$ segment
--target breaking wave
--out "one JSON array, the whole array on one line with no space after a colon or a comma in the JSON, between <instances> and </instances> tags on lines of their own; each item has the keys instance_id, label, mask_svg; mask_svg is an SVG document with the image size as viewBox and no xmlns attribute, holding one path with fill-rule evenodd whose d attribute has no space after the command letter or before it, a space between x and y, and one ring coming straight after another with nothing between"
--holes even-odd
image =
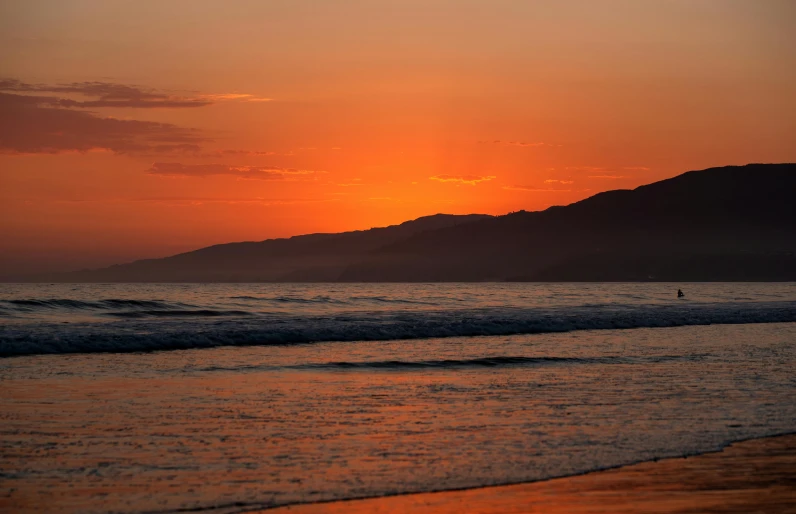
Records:
<instances>
[{"instance_id":1,"label":"breaking wave","mask_svg":"<svg viewBox=\"0 0 796 514\"><path fill-rule=\"evenodd\" d=\"M395 370L418 369L474 368L512 366L584 365L595 364L635 364L681 360L699 360L707 355L689 355L687 356L626 357L611 356L597 357L536 357L514 356L500 356L466 359L453 359L410 361L391 360L387 361L341 362L314 363L290 366L295 369L339 369L343 370L358 369L370 369Z\"/></svg>"},{"instance_id":2,"label":"breaking wave","mask_svg":"<svg viewBox=\"0 0 796 514\"><path fill-rule=\"evenodd\" d=\"M279 296L269 297L245 295L229 296L229 298L235 300L291 304L344 304L367 303L372 303L422 305L436 305L432 302L384 296L352 296L345 300L322 295L311 297L287 296Z\"/></svg>"},{"instance_id":3,"label":"breaking wave","mask_svg":"<svg viewBox=\"0 0 796 514\"><path fill-rule=\"evenodd\" d=\"M107 299L95 301L85 301L70 299L14 299L12 300L0 300L0 307L10 311L14 310L28 312L39 310L65 309L82 310L101 310L125 308L164 309L181 309L185 304L171 303L160 300L111 299Z\"/></svg>"},{"instance_id":4,"label":"breaking wave","mask_svg":"<svg viewBox=\"0 0 796 514\"><path fill-rule=\"evenodd\" d=\"M679 305L641 305L584 306L567 308L489 308L465 310L362 312L328 315L293 315L261 313L253 315L246 311L214 311L177 309L171 304L167 315L158 309L144 308L128 311L122 320L103 323L38 323L34 325L0 325L0 357L43 354L114 352L135 352L251 345L276 345L342 341L378 341L465 336L492 336L562 332L583 330L623 329L689 326L695 325L796 322L796 302L761 302L752 304L730 303ZM78 302L82 304L103 304L117 300L102 300L95 302Z\"/></svg>"},{"instance_id":5,"label":"breaking wave","mask_svg":"<svg viewBox=\"0 0 796 514\"><path fill-rule=\"evenodd\" d=\"M522 356L495 356L465 359L447 359L412 361L394 360L351 362L346 361L334 362L316 362L290 365L250 364L240 364L232 366L212 366L189 368L195 372L230 372L263 371L278 369L307 370L365 370L372 371L377 370L390 371L433 370L472 368L492 368L509 366L540 367L545 366L598 365L644 364L677 361L696 361L711 357L708 353L687 355L639 356L635 357L617 356L584 357Z\"/></svg>"},{"instance_id":6,"label":"breaking wave","mask_svg":"<svg viewBox=\"0 0 796 514\"><path fill-rule=\"evenodd\" d=\"M133 311L111 312L107 315L120 318L175 317L210 317L233 316L249 316L254 314L247 311L235 310L223 310L201 309L190 310L180 309L172 310L153 310Z\"/></svg>"}]
</instances>

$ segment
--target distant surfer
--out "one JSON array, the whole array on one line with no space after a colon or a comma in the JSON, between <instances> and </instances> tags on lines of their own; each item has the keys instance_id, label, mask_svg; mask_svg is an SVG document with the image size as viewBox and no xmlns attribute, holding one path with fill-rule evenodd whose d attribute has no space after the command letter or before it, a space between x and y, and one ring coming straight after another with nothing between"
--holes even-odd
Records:
<instances>
[{"instance_id":1,"label":"distant surfer","mask_svg":"<svg viewBox=\"0 0 796 514\"><path fill-rule=\"evenodd\" d=\"M681 289L678 289L677 296L679 298L681 298L685 296Z\"/></svg>"}]
</instances>

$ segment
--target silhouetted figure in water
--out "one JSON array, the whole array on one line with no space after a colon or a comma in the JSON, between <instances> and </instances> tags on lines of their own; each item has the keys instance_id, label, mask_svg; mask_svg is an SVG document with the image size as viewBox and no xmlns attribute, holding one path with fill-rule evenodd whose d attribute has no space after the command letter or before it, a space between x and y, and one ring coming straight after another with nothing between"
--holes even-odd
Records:
<instances>
[{"instance_id":1,"label":"silhouetted figure in water","mask_svg":"<svg viewBox=\"0 0 796 514\"><path fill-rule=\"evenodd\" d=\"M678 289L677 296L679 298L681 298L685 296L681 289Z\"/></svg>"}]
</instances>

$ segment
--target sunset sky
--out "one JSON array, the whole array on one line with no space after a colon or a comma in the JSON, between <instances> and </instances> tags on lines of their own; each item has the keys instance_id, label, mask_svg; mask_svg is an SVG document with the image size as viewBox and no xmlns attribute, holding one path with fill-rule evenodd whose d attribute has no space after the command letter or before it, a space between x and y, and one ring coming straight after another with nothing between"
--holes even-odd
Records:
<instances>
[{"instance_id":1,"label":"sunset sky","mask_svg":"<svg viewBox=\"0 0 796 514\"><path fill-rule=\"evenodd\" d=\"M84 268L171 254L216 243L385 226L436 212L501 214L570 203L607 189L630 188L694 169L731 164L796 161L796 2L789 0L542 0L246 1L0 0L0 265L5 273Z\"/></svg>"}]
</instances>

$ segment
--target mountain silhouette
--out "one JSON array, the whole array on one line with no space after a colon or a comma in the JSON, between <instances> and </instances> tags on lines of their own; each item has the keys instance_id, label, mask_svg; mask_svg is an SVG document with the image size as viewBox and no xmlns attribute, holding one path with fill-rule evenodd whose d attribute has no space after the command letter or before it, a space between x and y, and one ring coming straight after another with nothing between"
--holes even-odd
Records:
<instances>
[{"instance_id":1,"label":"mountain silhouette","mask_svg":"<svg viewBox=\"0 0 796 514\"><path fill-rule=\"evenodd\" d=\"M84 282L303 282L336 281L348 266L380 248L408 238L417 233L455 226L491 217L482 214L458 215L437 214L416 219L392 226L340 233L322 233L267 240L260 242L242 242L216 245L160 259L148 259L101 269L75 272L48 276L46 280Z\"/></svg>"},{"instance_id":2,"label":"mountain silhouette","mask_svg":"<svg viewBox=\"0 0 796 514\"><path fill-rule=\"evenodd\" d=\"M542 212L520 212L428 233L421 233L382 249L365 261L353 265L341 276L341 280L359 281L380 280L396 281L450 280L614 281L661 280L796 280L796 164L782 164L716 168L692 172L634 189L604 192L565 207L552 207Z\"/></svg>"},{"instance_id":3,"label":"mountain silhouette","mask_svg":"<svg viewBox=\"0 0 796 514\"><path fill-rule=\"evenodd\" d=\"M521 211L502 216L471 215L467 216L435 215L384 228L336 234L319 234L255 242L218 245L170 257L51 277L63 281L299 281L645 281L707 281L796 280L796 164L752 164L693 171L631 190L607 191L567 206L552 207L540 212Z\"/></svg>"}]
</instances>

